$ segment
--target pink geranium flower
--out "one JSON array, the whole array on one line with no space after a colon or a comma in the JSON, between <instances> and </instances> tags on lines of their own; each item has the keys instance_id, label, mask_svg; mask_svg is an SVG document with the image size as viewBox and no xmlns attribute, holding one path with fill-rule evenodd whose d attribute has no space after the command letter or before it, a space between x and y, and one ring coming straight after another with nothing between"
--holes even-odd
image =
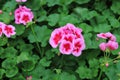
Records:
<instances>
[{"instance_id":1,"label":"pink geranium flower","mask_svg":"<svg viewBox=\"0 0 120 80\"><path fill-rule=\"evenodd\" d=\"M11 36L16 34L15 29L15 27L11 25L5 25L4 29L3 27L3 32L6 36L6 37L10 38L8 37L12 37Z\"/></svg>"},{"instance_id":2,"label":"pink geranium flower","mask_svg":"<svg viewBox=\"0 0 120 80\"><path fill-rule=\"evenodd\" d=\"M16 2L26 2L28 0L16 0Z\"/></svg>"},{"instance_id":3,"label":"pink geranium flower","mask_svg":"<svg viewBox=\"0 0 120 80\"><path fill-rule=\"evenodd\" d=\"M107 47L106 43L102 42L99 46L102 51L105 51Z\"/></svg>"},{"instance_id":4,"label":"pink geranium flower","mask_svg":"<svg viewBox=\"0 0 120 80\"><path fill-rule=\"evenodd\" d=\"M82 29L78 28L77 28L72 24L69 23L64 26L54 30L51 35L50 39L49 40L50 45L54 48L55 48L59 45L60 45L59 48L60 52L63 54L68 54L66 55L70 54L73 54L75 56L80 56L81 53L84 48L85 50L85 46L84 39L82 33Z\"/></svg>"},{"instance_id":5,"label":"pink geranium flower","mask_svg":"<svg viewBox=\"0 0 120 80\"><path fill-rule=\"evenodd\" d=\"M108 49L113 50L119 49L118 48L118 43L114 41L108 41L107 45Z\"/></svg>"},{"instance_id":6,"label":"pink geranium flower","mask_svg":"<svg viewBox=\"0 0 120 80\"><path fill-rule=\"evenodd\" d=\"M34 17L33 13L32 13L31 9L30 9L25 6L18 6L20 7L16 9L14 13L15 15L14 14L15 18L15 23L17 24L21 24L21 23L25 25L29 22L31 22Z\"/></svg>"}]
</instances>

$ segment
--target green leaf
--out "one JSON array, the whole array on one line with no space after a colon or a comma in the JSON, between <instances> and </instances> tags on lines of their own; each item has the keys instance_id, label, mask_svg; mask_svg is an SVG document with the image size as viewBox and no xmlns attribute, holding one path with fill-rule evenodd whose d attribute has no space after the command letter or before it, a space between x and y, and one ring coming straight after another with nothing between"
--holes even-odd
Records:
<instances>
[{"instance_id":1,"label":"green leaf","mask_svg":"<svg viewBox=\"0 0 120 80\"><path fill-rule=\"evenodd\" d=\"M118 0L114 1L114 0L112 2L111 10L115 13L120 14L120 8L119 3L120 1Z\"/></svg>"},{"instance_id":2,"label":"green leaf","mask_svg":"<svg viewBox=\"0 0 120 80\"><path fill-rule=\"evenodd\" d=\"M113 28L118 28L120 25L119 21L115 18L113 17L109 17L108 19L110 23Z\"/></svg>"},{"instance_id":3,"label":"green leaf","mask_svg":"<svg viewBox=\"0 0 120 80\"><path fill-rule=\"evenodd\" d=\"M75 2L77 2L79 4L84 4L89 2L91 0L75 0Z\"/></svg>"},{"instance_id":4,"label":"green leaf","mask_svg":"<svg viewBox=\"0 0 120 80\"><path fill-rule=\"evenodd\" d=\"M24 61L20 63L19 64L20 68L24 71L30 71L34 69L35 65L35 63L31 60L27 60L25 61Z\"/></svg>"},{"instance_id":5,"label":"green leaf","mask_svg":"<svg viewBox=\"0 0 120 80\"><path fill-rule=\"evenodd\" d=\"M95 26L94 27L94 32L109 32L111 30L111 26L105 23L103 24L99 24Z\"/></svg>"},{"instance_id":6,"label":"green leaf","mask_svg":"<svg viewBox=\"0 0 120 80\"><path fill-rule=\"evenodd\" d=\"M66 5L72 4L71 3L75 0L60 0L60 5L63 5L61 6Z\"/></svg>"},{"instance_id":7,"label":"green leaf","mask_svg":"<svg viewBox=\"0 0 120 80\"><path fill-rule=\"evenodd\" d=\"M78 18L73 17L75 16L62 14L60 16L59 26L60 24L62 26L68 24L66 23L70 23L75 24L79 22L77 19Z\"/></svg>"},{"instance_id":8,"label":"green leaf","mask_svg":"<svg viewBox=\"0 0 120 80\"><path fill-rule=\"evenodd\" d=\"M83 66L81 66L75 71L80 75L78 76L82 79L91 79L92 77L91 71L92 72L90 69Z\"/></svg>"},{"instance_id":9,"label":"green leaf","mask_svg":"<svg viewBox=\"0 0 120 80\"><path fill-rule=\"evenodd\" d=\"M0 58L2 54L3 54L4 50L1 46L0 49Z\"/></svg>"},{"instance_id":10,"label":"green leaf","mask_svg":"<svg viewBox=\"0 0 120 80\"><path fill-rule=\"evenodd\" d=\"M0 69L0 78L1 80L3 76L5 72L5 70L4 69Z\"/></svg>"},{"instance_id":11,"label":"green leaf","mask_svg":"<svg viewBox=\"0 0 120 80\"><path fill-rule=\"evenodd\" d=\"M1 58L14 58L16 56L17 50L15 48L11 47L6 47L8 48L4 49L4 53L2 55L1 53Z\"/></svg>"},{"instance_id":12,"label":"green leaf","mask_svg":"<svg viewBox=\"0 0 120 80\"><path fill-rule=\"evenodd\" d=\"M17 74L17 75L10 79L11 80L26 80L22 74Z\"/></svg>"},{"instance_id":13,"label":"green leaf","mask_svg":"<svg viewBox=\"0 0 120 80\"><path fill-rule=\"evenodd\" d=\"M8 40L8 38L4 37L0 37L0 46L3 46L7 44Z\"/></svg>"},{"instance_id":14,"label":"green leaf","mask_svg":"<svg viewBox=\"0 0 120 80\"><path fill-rule=\"evenodd\" d=\"M90 59L89 62L89 67L91 68L95 68L93 69L98 68L99 68L99 61L97 59L93 58L94 59Z\"/></svg>"},{"instance_id":15,"label":"green leaf","mask_svg":"<svg viewBox=\"0 0 120 80\"><path fill-rule=\"evenodd\" d=\"M7 1L4 6L3 9L4 10L8 12L14 11L14 9L15 9L17 4L16 1L12 0L11 1Z\"/></svg>"},{"instance_id":16,"label":"green leaf","mask_svg":"<svg viewBox=\"0 0 120 80\"><path fill-rule=\"evenodd\" d=\"M107 8L106 1L107 0L102 1L98 1L96 0L95 4L94 5L96 10L101 11L101 12Z\"/></svg>"},{"instance_id":17,"label":"green leaf","mask_svg":"<svg viewBox=\"0 0 120 80\"><path fill-rule=\"evenodd\" d=\"M98 15L96 11L92 10L94 11L90 11L86 8L84 8L78 7L74 9L74 12L78 14L81 19L82 17L82 20L89 20Z\"/></svg>"},{"instance_id":18,"label":"green leaf","mask_svg":"<svg viewBox=\"0 0 120 80\"><path fill-rule=\"evenodd\" d=\"M91 48L92 42L91 40L92 34L90 33L86 34L84 34L85 43L86 45L86 49L89 48Z\"/></svg>"},{"instance_id":19,"label":"green leaf","mask_svg":"<svg viewBox=\"0 0 120 80\"><path fill-rule=\"evenodd\" d=\"M16 35L20 35L24 33L25 29L25 26L21 25L15 25L16 31Z\"/></svg>"},{"instance_id":20,"label":"green leaf","mask_svg":"<svg viewBox=\"0 0 120 80\"><path fill-rule=\"evenodd\" d=\"M10 78L15 76L18 72L18 68L16 67L12 67L8 69L6 69L6 76Z\"/></svg>"},{"instance_id":21,"label":"green leaf","mask_svg":"<svg viewBox=\"0 0 120 80\"><path fill-rule=\"evenodd\" d=\"M48 7L50 7L56 5L60 3L60 0L46 0Z\"/></svg>"},{"instance_id":22,"label":"green leaf","mask_svg":"<svg viewBox=\"0 0 120 80\"><path fill-rule=\"evenodd\" d=\"M22 61L30 60L30 57L28 52L20 52L22 53L18 56L17 57L17 63L24 62Z\"/></svg>"},{"instance_id":23,"label":"green leaf","mask_svg":"<svg viewBox=\"0 0 120 80\"><path fill-rule=\"evenodd\" d=\"M55 55L51 50L47 50L45 54L47 59L49 60L50 59L54 57Z\"/></svg>"},{"instance_id":24,"label":"green leaf","mask_svg":"<svg viewBox=\"0 0 120 80\"><path fill-rule=\"evenodd\" d=\"M36 26L34 27L35 35L32 33L29 34L28 38L31 43L37 42L41 42L41 46L43 47L47 45L49 38L49 37L51 34L51 30L49 29L45 26L39 27L41 26Z\"/></svg>"},{"instance_id":25,"label":"green leaf","mask_svg":"<svg viewBox=\"0 0 120 80\"><path fill-rule=\"evenodd\" d=\"M112 65L110 66L109 66L105 72L105 73L109 79L110 80L118 80L119 79L117 74L119 73L116 73L118 69L117 70L116 65Z\"/></svg>"},{"instance_id":26,"label":"green leaf","mask_svg":"<svg viewBox=\"0 0 120 80\"><path fill-rule=\"evenodd\" d=\"M49 15L47 19L48 23L50 26L54 26L58 23L59 19L59 14L52 14L50 15Z\"/></svg>"},{"instance_id":27,"label":"green leaf","mask_svg":"<svg viewBox=\"0 0 120 80\"><path fill-rule=\"evenodd\" d=\"M40 9L42 5L44 5L45 2L46 4L46 0L34 0L34 1L29 1L25 2L28 4L26 4L30 9L35 10L39 10ZM32 2L32 6L31 3L31 2ZM43 2L43 3L42 4L42 2ZM37 5L37 6L36 7L36 5Z\"/></svg>"},{"instance_id":28,"label":"green leaf","mask_svg":"<svg viewBox=\"0 0 120 80\"><path fill-rule=\"evenodd\" d=\"M60 74L60 79L58 80L77 80L75 76L66 72L64 72Z\"/></svg>"},{"instance_id":29,"label":"green leaf","mask_svg":"<svg viewBox=\"0 0 120 80\"><path fill-rule=\"evenodd\" d=\"M48 61L45 57L40 60L40 64L45 67L49 67L51 62L52 61Z\"/></svg>"},{"instance_id":30,"label":"green leaf","mask_svg":"<svg viewBox=\"0 0 120 80\"><path fill-rule=\"evenodd\" d=\"M5 14L0 15L0 21L1 21L7 24L10 23L11 19L11 16L10 18L9 13L5 12L3 13Z\"/></svg>"},{"instance_id":31,"label":"green leaf","mask_svg":"<svg viewBox=\"0 0 120 80\"><path fill-rule=\"evenodd\" d=\"M9 58L5 59L2 63L2 67L6 69L9 69L15 66L16 66L17 62L16 64L16 59L14 58Z\"/></svg>"},{"instance_id":32,"label":"green leaf","mask_svg":"<svg viewBox=\"0 0 120 80\"><path fill-rule=\"evenodd\" d=\"M99 15L95 17L96 19L97 24L103 24L107 23L107 20L105 16L103 16Z\"/></svg>"},{"instance_id":33,"label":"green leaf","mask_svg":"<svg viewBox=\"0 0 120 80\"><path fill-rule=\"evenodd\" d=\"M20 48L21 53L22 51L25 52L31 52L33 48L34 48L32 44L23 44L25 45L20 45L19 50Z\"/></svg>"},{"instance_id":34,"label":"green leaf","mask_svg":"<svg viewBox=\"0 0 120 80\"><path fill-rule=\"evenodd\" d=\"M83 32L87 33L92 31L92 27L89 25L85 23L82 23L78 26L81 28L82 28Z\"/></svg>"}]
</instances>

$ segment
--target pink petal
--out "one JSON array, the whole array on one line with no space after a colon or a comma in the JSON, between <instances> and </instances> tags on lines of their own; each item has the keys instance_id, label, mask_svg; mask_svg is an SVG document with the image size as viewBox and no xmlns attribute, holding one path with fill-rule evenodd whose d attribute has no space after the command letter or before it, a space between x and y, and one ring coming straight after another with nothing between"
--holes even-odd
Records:
<instances>
[{"instance_id":1,"label":"pink petal","mask_svg":"<svg viewBox=\"0 0 120 80\"><path fill-rule=\"evenodd\" d=\"M63 37L63 34L61 30L59 29L55 29L52 33L49 41L50 45L54 48L56 48L61 41Z\"/></svg>"},{"instance_id":2,"label":"pink petal","mask_svg":"<svg viewBox=\"0 0 120 80\"><path fill-rule=\"evenodd\" d=\"M74 44L72 54L77 57L78 56L80 56L83 49L84 50L85 49L85 45L84 40L80 39L76 39L75 41L74 39Z\"/></svg>"},{"instance_id":3,"label":"pink petal","mask_svg":"<svg viewBox=\"0 0 120 80\"><path fill-rule=\"evenodd\" d=\"M101 34L97 34L97 37L105 39L107 39L107 35L104 33L99 33Z\"/></svg>"},{"instance_id":4,"label":"pink petal","mask_svg":"<svg viewBox=\"0 0 120 80\"><path fill-rule=\"evenodd\" d=\"M73 49L72 43L68 41L62 41L60 45L59 49L62 54L67 54L67 55L71 54L71 53Z\"/></svg>"}]
</instances>

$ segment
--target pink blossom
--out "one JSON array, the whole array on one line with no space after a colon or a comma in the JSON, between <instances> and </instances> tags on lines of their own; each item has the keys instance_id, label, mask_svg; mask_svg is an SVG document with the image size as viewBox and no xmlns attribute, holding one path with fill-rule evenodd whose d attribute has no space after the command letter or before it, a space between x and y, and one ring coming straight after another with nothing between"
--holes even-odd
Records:
<instances>
[{"instance_id":1,"label":"pink blossom","mask_svg":"<svg viewBox=\"0 0 120 80\"><path fill-rule=\"evenodd\" d=\"M102 42L99 46L102 51L105 51L107 47L106 43Z\"/></svg>"},{"instance_id":2,"label":"pink blossom","mask_svg":"<svg viewBox=\"0 0 120 80\"><path fill-rule=\"evenodd\" d=\"M63 54L68 54L66 55L70 54L73 54L75 56L80 56L82 52L83 49L85 49L85 45L84 40L82 33L82 29L78 28L77 28L72 24L69 23L64 26L56 29L51 33L51 36L49 40L50 45L54 48L55 48L59 45L60 45L59 48L60 52Z\"/></svg>"},{"instance_id":3,"label":"pink blossom","mask_svg":"<svg viewBox=\"0 0 120 80\"><path fill-rule=\"evenodd\" d=\"M54 48L56 48L61 41L63 37L63 33L62 33L61 29L55 29L52 33L49 41L50 45Z\"/></svg>"},{"instance_id":4,"label":"pink blossom","mask_svg":"<svg viewBox=\"0 0 120 80\"><path fill-rule=\"evenodd\" d=\"M107 45L108 49L113 50L119 49L118 48L118 43L114 41L108 41Z\"/></svg>"},{"instance_id":5,"label":"pink blossom","mask_svg":"<svg viewBox=\"0 0 120 80\"><path fill-rule=\"evenodd\" d=\"M16 2L26 2L28 0L16 0Z\"/></svg>"},{"instance_id":6,"label":"pink blossom","mask_svg":"<svg viewBox=\"0 0 120 80\"><path fill-rule=\"evenodd\" d=\"M72 43L68 41L62 41L60 45L60 48L59 49L62 54L71 54L71 53L73 49Z\"/></svg>"},{"instance_id":7,"label":"pink blossom","mask_svg":"<svg viewBox=\"0 0 120 80\"><path fill-rule=\"evenodd\" d=\"M97 37L105 39L110 39L108 40L116 41L116 38L112 33L108 32L107 33L103 33L97 34Z\"/></svg>"},{"instance_id":8,"label":"pink blossom","mask_svg":"<svg viewBox=\"0 0 120 80\"><path fill-rule=\"evenodd\" d=\"M18 6L20 7L16 9L14 13L15 15L14 14L15 18L15 23L17 24L21 24L21 23L25 25L29 22L31 22L34 17L33 13L32 13L31 9L30 9L25 6Z\"/></svg>"},{"instance_id":9,"label":"pink blossom","mask_svg":"<svg viewBox=\"0 0 120 80\"><path fill-rule=\"evenodd\" d=\"M5 28L5 24L1 22L0 23L0 36L1 38L3 31L4 26Z\"/></svg>"},{"instance_id":10,"label":"pink blossom","mask_svg":"<svg viewBox=\"0 0 120 80\"><path fill-rule=\"evenodd\" d=\"M4 29L3 27L3 32L6 36L6 37L10 38L8 37L12 37L11 36L16 34L15 29L15 27L11 25L5 25Z\"/></svg>"},{"instance_id":11,"label":"pink blossom","mask_svg":"<svg viewBox=\"0 0 120 80\"><path fill-rule=\"evenodd\" d=\"M83 49L84 50L85 49L85 45L84 40L80 39L76 39L75 41L74 39L74 42L72 54L77 57L78 56L80 56Z\"/></svg>"}]
</instances>

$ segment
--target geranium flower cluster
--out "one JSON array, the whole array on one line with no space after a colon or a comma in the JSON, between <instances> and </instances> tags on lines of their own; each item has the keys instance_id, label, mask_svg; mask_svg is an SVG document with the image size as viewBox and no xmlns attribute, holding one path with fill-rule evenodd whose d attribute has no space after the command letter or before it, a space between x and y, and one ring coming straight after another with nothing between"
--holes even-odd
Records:
<instances>
[{"instance_id":1,"label":"geranium flower cluster","mask_svg":"<svg viewBox=\"0 0 120 80\"><path fill-rule=\"evenodd\" d=\"M20 7L16 9L14 13L15 15L15 23L17 24L21 24L21 23L25 25L29 22L31 22L34 16L31 10L32 9L30 9L25 6L18 6Z\"/></svg>"},{"instance_id":2,"label":"geranium flower cluster","mask_svg":"<svg viewBox=\"0 0 120 80\"><path fill-rule=\"evenodd\" d=\"M72 24L69 23L64 26L56 29L51 33L51 36L49 40L50 45L54 48L58 48L57 47L59 44L59 49L62 54L64 54L68 55L73 54L75 56L80 56L82 52L82 50L86 49L85 48L85 46L84 39L82 33L82 29L78 28L77 28Z\"/></svg>"},{"instance_id":3,"label":"geranium flower cluster","mask_svg":"<svg viewBox=\"0 0 120 80\"><path fill-rule=\"evenodd\" d=\"M28 0L16 0L16 2L26 2Z\"/></svg>"},{"instance_id":4,"label":"geranium flower cluster","mask_svg":"<svg viewBox=\"0 0 120 80\"><path fill-rule=\"evenodd\" d=\"M7 25L1 22L0 23L0 37L1 37L3 33L6 37L10 38L8 37L12 37L11 36L16 34L15 29L15 27L11 25Z\"/></svg>"},{"instance_id":5,"label":"geranium flower cluster","mask_svg":"<svg viewBox=\"0 0 120 80\"><path fill-rule=\"evenodd\" d=\"M107 42L102 42L99 46L102 51L106 51L106 49L113 50L119 49L118 48L118 43L116 41L116 37L112 34L109 32L105 33L103 33L97 34L97 37L105 39L107 39Z\"/></svg>"}]
</instances>

